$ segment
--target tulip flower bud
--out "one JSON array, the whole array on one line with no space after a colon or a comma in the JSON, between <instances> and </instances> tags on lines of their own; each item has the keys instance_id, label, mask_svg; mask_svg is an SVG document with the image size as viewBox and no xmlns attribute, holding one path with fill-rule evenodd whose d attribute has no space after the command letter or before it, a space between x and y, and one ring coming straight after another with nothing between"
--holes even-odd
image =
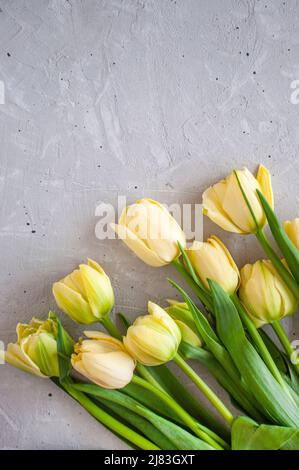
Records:
<instances>
[{"instance_id":1,"label":"tulip flower bud","mask_svg":"<svg viewBox=\"0 0 299 470\"><path fill-rule=\"evenodd\" d=\"M94 331L85 331L84 334L88 338L81 341L75 345L75 352L72 356L71 360L73 368L91 381L104 388L111 389L119 389L124 387L131 382L135 367L135 360L129 355L121 341L100 332Z\"/></svg>"},{"instance_id":2,"label":"tulip flower bud","mask_svg":"<svg viewBox=\"0 0 299 470\"><path fill-rule=\"evenodd\" d=\"M240 272L241 278L241 282L239 292L239 296L245 307L249 315L257 327L279 320L284 317L293 314L297 307L297 301L295 297L279 275L270 261L266 260L260 260L253 264L248 264L243 267Z\"/></svg>"},{"instance_id":3,"label":"tulip flower bud","mask_svg":"<svg viewBox=\"0 0 299 470\"><path fill-rule=\"evenodd\" d=\"M173 319L169 316L167 312L156 304L149 302L148 307L149 315L141 316L134 321L133 325L129 327L123 341L126 348L135 359L142 364L150 366L156 366L167 362L173 359L177 352L181 339L181 335L180 330Z\"/></svg>"},{"instance_id":4,"label":"tulip flower bud","mask_svg":"<svg viewBox=\"0 0 299 470\"><path fill-rule=\"evenodd\" d=\"M208 188L203 194L203 213L225 230L232 232L243 234L255 233L257 229L263 227L266 222L266 218L259 200L256 190L259 189L265 197L272 208L273 206L273 198L270 173L264 166L260 165L256 179L247 168L234 172L223 180ZM243 194L242 189L245 195L253 213L254 217L249 209Z\"/></svg>"},{"instance_id":5,"label":"tulip flower bud","mask_svg":"<svg viewBox=\"0 0 299 470\"><path fill-rule=\"evenodd\" d=\"M56 322L51 317L50 313L48 320L44 321L33 318L29 324L18 324L16 329L17 335L17 342L8 344L7 349L4 354L5 361L14 366L26 372L42 377L46 377L59 376L59 370L57 350L57 336L58 332ZM71 352L73 344L73 342L64 329L63 333L67 349Z\"/></svg>"},{"instance_id":6,"label":"tulip flower bud","mask_svg":"<svg viewBox=\"0 0 299 470\"><path fill-rule=\"evenodd\" d=\"M237 290L239 283L239 271L230 253L223 243L216 236L212 236L205 243L195 241L191 247L185 251L195 271L205 286L205 287L209 288L208 279L216 281L227 293L232 294Z\"/></svg>"},{"instance_id":7,"label":"tulip flower bud","mask_svg":"<svg viewBox=\"0 0 299 470\"><path fill-rule=\"evenodd\" d=\"M200 341L202 341L199 337L199 336L195 322L193 318L193 316L188 307L187 303L183 302L179 302L175 300L169 299L167 299L169 306L165 308L165 311L177 322L183 323L189 327L193 332L193 333L197 335Z\"/></svg>"},{"instance_id":8,"label":"tulip flower bud","mask_svg":"<svg viewBox=\"0 0 299 470\"><path fill-rule=\"evenodd\" d=\"M179 320L175 320L175 322L179 328L181 333L181 337L182 341L191 345L192 346L197 347L201 347L203 344L199 336L185 323Z\"/></svg>"},{"instance_id":9,"label":"tulip flower bud","mask_svg":"<svg viewBox=\"0 0 299 470\"><path fill-rule=\"evenodd\" d=\"M100 321L109 314L114 304L114 292L109 278L99 264L88 258L88 264L81 264L78 269L74 271L63 279L53 284L53 294L59 307L76 322L84 324L88 324Z\"/></svg>"},{"instance_id":10,"label":"tulip flower bud","mask_svg":"<svg viewBox=\"0 0 299 470\"><path fill-rule=\"evenodd\" d=\"M186 244L185 235L176 221L165 207L154 200L148 199L141 199L134 204L125 208L122 213L118 224L110 224L118 235L131 250L143 261L150 266L159 267L171 263L175 258L179 256L180 252L177 242L179 241L184 248Z\"/></svg>"},{"instance_id":11,"label":"tulip flower bud","mask_svg":"<svg viewBox=\"0 0 299 470\"><path fill-rule=\"evenodd\" d=\"M299 251L299 218L297 218L291 221L285 221L284 223L284 227L285 231L290 239L297 248Z\"/></svg>"}]
</instances>

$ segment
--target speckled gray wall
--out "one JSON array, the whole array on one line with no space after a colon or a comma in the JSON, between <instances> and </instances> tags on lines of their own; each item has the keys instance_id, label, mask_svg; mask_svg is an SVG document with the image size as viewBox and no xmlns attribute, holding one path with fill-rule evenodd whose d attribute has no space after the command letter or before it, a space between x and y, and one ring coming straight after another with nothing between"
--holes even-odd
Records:
<instances>
[{"instance_id":1,"label":"speckled gray wall","mask_svg":"<svg viewBox=\"0 0 299 470\"><path fill-rule=\"evenodd\" d=\"M172 195L180 201L200 202L202 192L209 184L228 173L234 167L246 165L254 172L259 161L271 167L278 214L287 217L295 216L298 205L298 186L299 104L292 103L292 83L299 78L299 1L263 0L106 0L0 0L0 78L5 88L5 104L0 104L1 285L0 312L1 339L6 342L13 339L17 320L29 320L32 315L46 315L49 307L55 308L51 293L51 284L89 256L98 260L112 277L119 307L134 315L145 310L147 299L159 301L174 294L163 279L173 273L170 267L155 271L137 260L117 241L97 240L94 233L96 222L95 209L100 200L115 203L117 195L128 194L132 198L159 193L161 201ZM2 365L0 369L0 448L126 448L123 444L102 428L51 384ZM253 237L228 236L205 220L205 234L220 233L240 263L255 259L260 252ZM74 334L78 330L69 319L64 321ZM293 319L287 325L298 335Z\"/></svg>"}]
</instances>

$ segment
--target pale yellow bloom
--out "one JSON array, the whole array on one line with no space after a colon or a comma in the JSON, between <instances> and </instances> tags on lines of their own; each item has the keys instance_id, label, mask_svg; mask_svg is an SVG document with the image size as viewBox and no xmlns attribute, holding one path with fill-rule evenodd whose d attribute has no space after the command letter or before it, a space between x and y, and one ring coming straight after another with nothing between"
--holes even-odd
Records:
<instances>
[{"instance_id":1,"label":"pale yellow bloom","mask_svg":"<svg viewBox=\"0 0 299 470\"><path fill-rule=\"evenodd\" d=\"M284 224L284 228L288 236L293 243L297 248L299 251L299 218L295 218L294 220L290 221L285 221Z\"/></svg>"},{"instance_id":2,"label":"pale yellow bloom","mask_svg":"<svg viewBox=\"0 0 299 470\"><path fill-rule=\"evenodd\" d=\"M253 264L248 264L243 267L240 272L241 278L241 282L239 292L239 296L250 316L257 327L273 322L294 313L297 307L297 301L295 297L279 275L270 261L266 260L260 260Z\"/></svg>"},{"instance_id":3,"label":"pale yellow bloom","mask_svg":"<svg viewBox=\"0 0 299 470\"><path fill-rule=\"evenodd\" d=\"M110 312L114 304L114 292L109 278L99 264L88 258L88 264L81 264L79 268L61 280L53 284L53 294L59 307L74 320L79 323L88 324L100 321Z\"/></svg>"},{"instance_id":4,"label":"pale yellow bloom","mask_svg":"<svg viewBox=\"0 0 299 470\"><path fill-rule=\"evenodd\" d=\"M196 273L207 288L209 288L208 279L210 279L217 282L227 293L232 294L237 290L239 283L239 271L230 253L223 243L216 236L212 236L205 242L199 242L195 241L191 247L185 251Z\"/></svg>"},{"instance_id":5,"label":"pale yellow bloom","mask_svg":"<svg viewBox=\"0 0 299 470\"><path fill-rule=\"evenodd\" d=\"M71 361L75 370L93 382L104 388L111 389L119 389L124 387L131 382L135 367L135 361L127 352L122 342L112 337L100 332L94 331L85 331L84 334L88 339L81 340L75 347L75 352L72 356Z\"/></svg>"},{"instance_id":6,"label":"pale yellow bloom","mask_svg":"<svg viewBox=\"0 0 299 470\"><path fill-rule=\"evenodd\" d=\"M169 316L167 312L156 304L148 301L148 307L149 315L141 316L134 321L133 325L129 327L123 341L126 348L135 359L142 364L150 366L155 366L171 361L177 352L181 339L181 334L179 328L173 319Z\"/></svg>"},{"instance_id":7,"label":"pale yellow bloom","mask_svg":"<svg viewBox=\"0 0 299 470\"><path fill-rule=\"evenodd\" d=\"M185 323L179 320L175 320L175 322L179 328L181 333L181 337L182 341L191 345L192 346L197 347L201 347L203 343L202 342L198 334L197 334Z\"/></svg>"},{"instance_id":8,"label":"pale yellow bloom","mask_svg":"<svg viewBox=\"0 0 299 470\"><path fill-rule=\"evenodd\" d=\"M179 225L164 206L153 200L149 199L142 199L125 208L122 213L118 224L110 224L118 235L131 250L143 261L150 266L159 267L170 263L181 253L177 244L178 240L184 248L186 244L185 236Z\"/></svg>"},{"instance_id":9,"label":"pale yellow bloom","mask_svg":"<svg viewBox=\"0 0 299 470\"><path fill-rule=\"evenodd\" d=\"M16 329L17 335L17 343L9 343L5 352L1 354L6 362L26 372L42 377L59 376L59 372L57 350L57 324L51 319L44 321L34 318L27 324L18 324ZM71 348L72 345L72 339L65 333L65 338Z\"/></svg>"},{"instance_id":10,"label":"pale yellow bloom","mask_svg":"<svg viewBox=\"0 0 299 470\"><path fill-rule=\"evenodd\" d=\"M263 227L267 221L256 191L258 188L265 197L272 208L274 204L271 183L271 177L269 171L262 165L260 165L256 178L252 174L247 168L234 172L227 177L206 190L203 194L203 213L223 229L228 231L242 234L255 233L257 230L256 224L243 196L240 186L241 185L251 208L259 228Z\"/></svg>"}]
</instances>

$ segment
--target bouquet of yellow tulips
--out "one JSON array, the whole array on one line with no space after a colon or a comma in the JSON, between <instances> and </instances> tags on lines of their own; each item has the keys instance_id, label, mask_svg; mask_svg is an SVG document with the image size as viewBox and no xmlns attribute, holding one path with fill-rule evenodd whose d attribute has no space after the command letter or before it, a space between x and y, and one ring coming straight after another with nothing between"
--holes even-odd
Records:
<instances>
[{"instance_id":1,"label":"bouquet of yellow tulips","mask_svg":"<svg viewBox=\"0 0 299 470\"><path fill-rule=\"evenodd\" d=\"M245 266L239 270L231 254L219 238L212 236L205 242L196 240L188 248L183 230L164 206L150 199L143 199L126 208L113 228L128 247L146 264L156 267L172 264L188 288L189 293L177 281L167 279L181 296L181 301L169 300L164 308L150 301L147 312L132 323L121 313L123 331L118 330L110 315L114 305L114 291L110 280L101 266L92 259L53 285L53 294L59 308L76 322L85 325L100 323L107 332L88 329L76 343L51 311L47 320L33 318L30 324L17 324L17 341L8 345L3 357L12 365L42 378L49 378L86 409L96 419L135 449L154 450L299 450L299 359L281 323L282 318L296 313L299 297L299 219L280 223L273 210L273 195L269 171L261 165L256 177L246 169L234 171L226 178L207 189L203 194L203 213L224 230L244 235L255 234L268 258ZM197 361L213 376L230 397L232 406L227 406L188 361ZM211 405L209 409L189 392L167 366L173 361L196 386ZM281 347L262 329L268 324L272 327ZM268 222L276 247L272 245L263 230Z\"/></svg>"}]
</instances>

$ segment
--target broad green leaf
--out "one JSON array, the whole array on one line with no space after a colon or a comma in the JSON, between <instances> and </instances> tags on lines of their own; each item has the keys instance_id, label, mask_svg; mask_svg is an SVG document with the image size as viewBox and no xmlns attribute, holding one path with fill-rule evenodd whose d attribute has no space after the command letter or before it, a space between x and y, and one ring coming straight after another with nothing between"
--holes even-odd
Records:
<instances>
[{"instance_id":1,"label":"broad green leaf","mask_svg":"<svg viewBox=\"0 0 299 470\"><path fill-rule=\"evenodd\" d=\"M206 349L210 351L224 368L231 377L237 380L241 377L233 362L228 352L225 348L205 317L199 309L195 305L192 300L189 296L178 284L173 281L169 279L169 281L180 293L184 299L188 306L192 314L198 330L200 336L203 340L206 345Z\"/></svg>"},{"instance_id":2,"label":"broad green leaf","mask_svg":"<svg viewBox=\"0 0 299 470\"><path fill-rule=\"evenodd\" d=\"M57 347L60 381L63 381L67 379L71 366L70 358L73 351L74 342L66 331L63 327L60 321L54 313L50 311L49 316L57 325Z\"/></svg>"},{"instance_id":3,"label":"broad green leaf","mask_svg":"<svg viewBox=\"0 0 299 470\"><path fill-rule=\"evenodd\" d=\"M299 450L299 428L295 428L269 425L259 425L250 419L245 417L240 417L235 420L232 427L232 450Z\"/></svg>"},{"instance_id":4,"label":"broad green leaf","mask_svg":"<svg viewBox=\"0 0 299 470\"><path fill-rule=\"evenodd\" d=\"M182 342L180 346L180 353L187 359L191 359L196 360L209 370L209 371L223 388L226 390L233 400L235 406L239 408L252 418L259 422L263 422L264 420L261 414L254 405L254 397L248 393L240 378L238 382L234 382L221 365L213 356L210 352L202 348L196 348L186 343Z\"/></svg>"},{"instance_id":5,"label":"broad green leaf","mask_svg":"<svg viewBox=\"0 0 299 470\"><path fill-rule=\"evenodd\" d=\"M289 238L273 210L261 192L258 189L257 191L266 216L272 234L276 242L284 256L292 274L299 285L299 251Z\"/></svg>"},{"instance_id":6,"label":"broad green leaf","mask_svg":"<svg viewBox=\"0 0 299 470\"><path fill-rule=\"evenodd\" d=\"M294 427L299 426L299 409L296 404L283 389L281 385L276 381L255 349L247 338L237 311L232 301L226 292L214 281L209 281L213 297L216 316L217 330L220 337L233 359L247 386L256 398L256 403L262 413L267 415L269 420L279 425Z\"/></svg>"},{"instance_id":7,"label":"broad green leaf","mask_svg":"<svg viewBox=\"0 0 299 470\"><path fill-rule=\"evenodd\" d=\"M90 395L104 399L125 407L146 419L153 425L177 447L181 450L214 450L211 446L174 423L154 413L150 410L139 403L139 402L116 390L107 390L93 384L74 384L73 388Z\"/></svg>"},{"instance_id":8,"label":"broad green leaf","mask_svg":"<svg viewBox=\"0 0 299 470\"><path fill-rule=\"evenodd\" d=\"M147 420L134 412L122 406L115 403L109 402L107 400L96 398L101 404L103 406L114 413L118 419L124 421L132 426L143 434L149 439L157 445L160 449L167 450L177 450L178 448L162 433L152 424Z\"/></svg>"}]
</instances>

